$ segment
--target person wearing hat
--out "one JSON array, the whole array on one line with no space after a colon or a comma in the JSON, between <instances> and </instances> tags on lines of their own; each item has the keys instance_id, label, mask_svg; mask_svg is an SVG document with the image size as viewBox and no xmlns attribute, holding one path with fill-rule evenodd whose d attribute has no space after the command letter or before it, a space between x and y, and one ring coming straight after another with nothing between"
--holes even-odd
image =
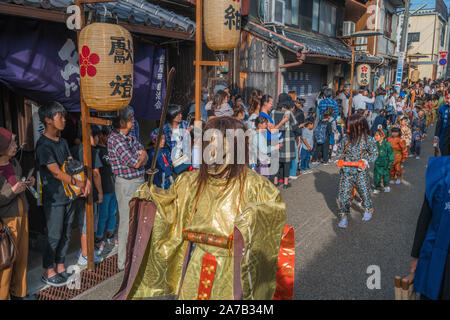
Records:
<instances>
[{"instance_id":1,"label":"person wearing hat","mask_svg":"<svg viewBox=\"0 0 450 320\"><path fill-rule=\"evenodd\" d=\"M0 128L0 222L9 228L14 238L17 249L17 257L13 265L6 269L0 271L0 300L17 299L22 299L26 297L27 287L26 276L27 272L28 250L28 203L25 196L26 187L34 185L35 181L34 176L28 181L22 183L22 170L19 163L14 157L18 149L14 134L4 128Z\"/></svg>"},{"instance_id":2,"label":"person wearing hat","mask_svg":"<svg viewBox=\"0 0 450 320\"><path fill-rule=\"evenodd\" d=\"M158 152L155 169L158 170L154 177L153 183L158 187L164 189L169 189L170 185L174 182L174 175L172 161L170 156L170 152L166 144L166 138L164 134L162 134L159 146L160 148ZM149 159L146 168L150 169L153 159L155 155L157 138L159 129L157 128L151 132L150 137L152 141L152 147L147 154Z\"/></svg>"},{"instance_id":3,"label":"person wearing hat","mask_svg":"<svg viewBox=\"0 0 450 320\"><path fill-rule=\"evenodd\" d=\"M378 156L375 161L374 168L374 182L375 188L373 192L374 194L378 194L381 190L381 184L383 181L384 192L390 192L389 182L390 180L390 171L392 166L394 162L394 153L393 149L391 145L387 140L387 131L380 126L375 133L374 138L376 142L378 151Z\"/></svg>"}]
</instances>

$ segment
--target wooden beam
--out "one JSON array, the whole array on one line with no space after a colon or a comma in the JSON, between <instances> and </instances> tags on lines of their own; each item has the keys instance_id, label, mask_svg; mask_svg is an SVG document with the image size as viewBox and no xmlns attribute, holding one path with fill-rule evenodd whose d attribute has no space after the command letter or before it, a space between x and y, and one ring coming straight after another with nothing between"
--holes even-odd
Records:
<instances>
[{"instance_id":1,"label":"wooden beam","mask_svg":"<svg viewBox=\"0 0 450 320\"><path fill-rule=\"evenodd\" d=\"M0 13L8 15L20 16L35 19L51 21L58 22L66 22L66 13L58 11L35 8L12 4L0 2Z\"/></svg>"},{"instance_id":2,"label":"wooden beam","mask_svg":"<svg viewBox=\"0 0 450 320\"><path fill-rule=\"evenodd\" d=\"M88 119L88 123L91 124L107 126L110 126L112 123L112 121L110 120L100 118L90 117Z\"/></svg>"},{"instance_id":3,"label":"wooden beam","mask_svg":"<svg viewBox=\"0 0 450 320\"><path fill-rule=\"evenodd\" d=\"M228 65L228 61L200 61L200 66L215 66L217 67L226 66ZM196 65L196 61L194 61L194 65Z\"/></svg>"},{"instance_id":4,"label":"wooden beam","mask_svg":"<svg viewBox=\"0 0 450 320\"><path fill-rule=\"evenodd\" d=\"M65 23L68 16L66 13L59 11L42 9L7 3L0 2L0 14L19 16L34 19ZM175 30L171 30L149 26L125 23L119 20L119 24L131 32L140 34L171 38L185 40L194 40L194 35L186 32Z\"/></svg>"}]
</instances>

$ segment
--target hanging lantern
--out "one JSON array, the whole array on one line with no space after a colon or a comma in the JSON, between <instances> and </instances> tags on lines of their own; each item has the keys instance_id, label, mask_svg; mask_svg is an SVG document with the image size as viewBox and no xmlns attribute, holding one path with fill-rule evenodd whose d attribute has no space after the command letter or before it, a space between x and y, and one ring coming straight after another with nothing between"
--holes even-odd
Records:
<instances>
[{"instance_id":1,"label":"hanging lantern","mask_svg":"<svg viewBox=\"0 0 450 320\"><path fill-rule=\"evenodd\" d=\"M204 30L204 36L206 44L212 51L225 51L234 49L238 44L240 39L241 21L241 0L208 0L204 2L204 12L203 16Z\"/></svg>"},{"instance_id":2,"label":"hanging lantern","mask_svg":"<svg viewBox=\"0 0 450 320\"><path fill-rule=\"evenodd\" d=\"M131 34L125 29L119 25L104 23L94 23L87 26L81 30L79 40L79 57L81 88L84 101L89 108L95 109L101 111L113 111L121 109L129 104L132 98L133 90L133 63L134 59L133 50L133 44Z\"/></svg>"},{"instance_id":3,"label":"hanging lantern","mask_svg":"<svg viewBox=\"0 0 450 320\"><path fill-rule=\"evenodd\" d=\"M357 67L357 79L359 86L360 86L364 87L369 85L370 83L371 69L370 65L366 64L362 64Z\"/></svg>"}]
</instances>

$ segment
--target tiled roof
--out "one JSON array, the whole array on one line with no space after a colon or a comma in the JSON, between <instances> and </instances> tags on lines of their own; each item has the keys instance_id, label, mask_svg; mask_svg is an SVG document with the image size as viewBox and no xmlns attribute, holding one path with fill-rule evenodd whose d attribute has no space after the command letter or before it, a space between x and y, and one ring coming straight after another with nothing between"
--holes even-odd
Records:
<instances>
[{"instance_id":1,"label":"tiled roof","mask_svg":"<svg viewBox=\"0 0 450 320\"><path fill-rule=\"evenodd\" d=\"M266 27L253 22L249 22L244 29L253 34L288 50L294 52L299 52L302 48L306 49L306 54L341 59L351 61L351 49L338 39L326 37L322 37L300 31L296 32L288 30L271 30ZM383 62L383 58L365 55L355 55L355 61L358 62L374 63L379 64Z\"/></svg>"},{"instance_id":2,"label":"tiled roof","mask_svg":"<svg viewBox=\"0 0 450 320\"><path fill-rule=\"evenodd\" d=\"M195 22L186 17L174 13L144 0L120 0L116 2L108 2L96 4L85 4L86 8L96 9L97 16L104 16L106 7L106 17L116 17L121 21L127 22L131 24L138 24L167 29L181 31L194 34L196 26ZM13 4L18 4L31 7L50 10L65 11L67 7L74 4L75 0L12 0ZM0 2L11 2L11 0L0 0Z\"/></svg>"}]
</instances>

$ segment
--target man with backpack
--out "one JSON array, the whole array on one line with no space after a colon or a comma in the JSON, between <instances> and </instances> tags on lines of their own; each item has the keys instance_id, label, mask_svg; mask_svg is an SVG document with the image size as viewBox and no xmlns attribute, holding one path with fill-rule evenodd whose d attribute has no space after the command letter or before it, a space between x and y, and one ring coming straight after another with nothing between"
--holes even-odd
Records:
<instances>
[{"instance_id":1,"label":"man with backpack","mask_svg":"<svg viewBox=\"0 0 450 320\"><path fill-rule=\"evenodd\" d=\"M329 152L330 146L330 139L332 132L332 126L330 122L331 114L330 110L326 110L323 114L323 118L318 124L314 132L314 137L315 143L313 159L313 166L321 162L325 165L328 165L330 150Z\"/></svg>"}]
</instances>

